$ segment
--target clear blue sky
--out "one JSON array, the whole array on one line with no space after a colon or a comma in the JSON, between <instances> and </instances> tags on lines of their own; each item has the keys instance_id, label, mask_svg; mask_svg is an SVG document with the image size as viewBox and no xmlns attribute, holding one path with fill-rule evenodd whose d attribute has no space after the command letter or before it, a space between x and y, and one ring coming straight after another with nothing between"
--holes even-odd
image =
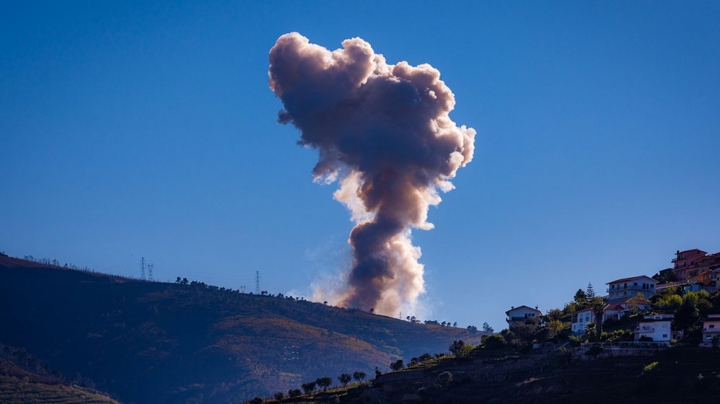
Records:
<instances>
[{"instance_id":1,"label":"clear blue sky","mask_svg":"<svg viewBox=\"0 0 720 404\"><path fill-rule=\"evenodd\" d=\"M297 146L298 130L275 123L281 103L267 87L268 52L281 34L296 31L332 50L347 38L361 36L390 62L429 63L439 69L458 102L450 117L477 130L475 159L453 181L456 186L428 216L436 229L414 232L414 243L422 248L427 292L423 299L431 311L422 318L504 328L504 311L513 305L559 308L590 281L599 292L614 278L653 273L668 266L676 249L700 248L712 252L720 251L720 23L720 3L711 1L679 2L470 2L445 5L439 2L42 2L3 1L0 12L0 251L17 256L45 257L126 276L139 276L140 256L155 264L155 278L169 281L179 276L227 287L254 289L255 270L261 273L261 288L272 293L309 293L311 282L334 274L349 260L347 238L352 225L348 211L331 197L337 185L323 186L311 182L315 152Z\"/></svg>"}]
</instances>

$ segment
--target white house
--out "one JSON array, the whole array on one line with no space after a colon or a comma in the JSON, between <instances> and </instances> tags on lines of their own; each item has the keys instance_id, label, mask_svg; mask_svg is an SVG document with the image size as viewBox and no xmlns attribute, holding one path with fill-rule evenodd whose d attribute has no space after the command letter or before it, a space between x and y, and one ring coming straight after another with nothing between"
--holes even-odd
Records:
<instances>
[{"instance_id":1,"label":"white house","mask_svg":"<svg viewBox=\"0 0 720 404\"><path fill-rule=\"evenodd\" d=\"M707 319L703 322L703 334L702 341L699 346L704 347L712 347L713 338L720 338L720 314L709 314Z\"/></svg>"},{"instance_id":2,"label":"white house","mask_svg":"<svg viewBox=\"0 0 720 404\"><path fill-rule=\"evenodd\" d=\"M607 283L608 287L608 302L612 304L622 301L629 298L636 297L638 293L642 293L645 299L655 295L656 293L657 280L643 275L644 276L638 276L620 279Z\"/></svg>"},{"instance_id":3,"label":"white house","mask_svg":"<svg viewBox=\"0 0 720 404\"><path fill-rule=\"evenodd\" d=\"M595 318L594 313L592 308L587 308L576 312L573 316L573 320L571 325L571 329L572 333L576 335L580 334L584 334L587 323L595 322Z\"/></svg>"},{"instance_id":4,"label":"white house","mask_svg":"<svg viewBox=\"0 0 720 404\"><path fill-rule=\"evenodd\" d=\"M663 315L647 316L643 321L639 322L635 330L635 341L641 341L641 337L651 338L651 341L656 342L671 342L673 334L671 328L672 319L675 316L671 315Z\"/></svg>"},{"instance_id":5,"label":"white house","mask_svg":"<svg viewBox=\"0 0 720 404\"><path fill-rule=\"evenodd\" d=\"M542 314L542 312L538 310L537 305L534 309L530 307L522 305L524 306L514 307L514 306L509 310L505 312L507 316L506 320L510 326L519 324L523 324L529 318L539 318Z\"/></svg>"}]
</instances>

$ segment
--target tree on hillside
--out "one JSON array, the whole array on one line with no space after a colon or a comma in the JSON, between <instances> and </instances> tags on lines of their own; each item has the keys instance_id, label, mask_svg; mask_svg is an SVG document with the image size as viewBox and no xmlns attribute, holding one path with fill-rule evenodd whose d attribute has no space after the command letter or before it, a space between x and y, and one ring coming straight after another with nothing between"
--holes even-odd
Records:
<instances>
[{"instance_id":1,"label":"tree on hillside","mask_svg":"<svg viewBox=\"0 0 720 404\"><path fill-rule=\"evenodd\" d=\"M585 329L585 335L588 339L589 341L594 342L598 340L599 340L600 334L598 331L597 323L591 322L586 324Z\"/></svg>"},{"instance_id":2,"label":"tree on hillside","mask_svg":"<svg viewBox=\"0 0 720 404\"><path fill-rule=\"evenodd\" d=\"M353 377L358 383L362 383L363 379L366 377L366 373L365 372L357 371L353 373Z\"/></svg>"},{"instance_id":3,"label":"tree on hillside","mask_svg":"<svg viewBox=\"0 0 720 404\"><path fill-rule=\"evenodd\" d=\"M683 297L682 302L675 314L674 321L675 329L680 330L687 330L695 324L700 319L700 314L697 305L699 299L697 293L689 292Z\"/></svg>"},{"instance_id":4,"label":"tree on hillside","mask_svg":"<svg viewBox=\"0 0 720 404\"><path fill-rule=\"evenodd\" d=\"M675 313L679 309L682 304L682 297L676 294L672 294L659 297L656 301L656 305L662 313L667 314Z\"/></svg>"},{"instance_id":5,"label":"tree on hillside","mask_svg":"<svg viewBox=\"0 0 720 404\"><path fill-rule=\"evenodd\" d=\"M394 371L398 371L403 369L404 367L404 361L401 359L396 360L398 361L393 362L390 364L390 368Z\"/></svg>"},{"instance_id":6,"label":"tree on hillside","mask_svg":"<svg viewBox=\"0 0 720 404\"><path fill-rule=\"evenodd\" d=\"M549 337L552 338L556 337L563 329L567 328L563 322L559 320L553 319L554 320L550 320L547 324L547 328L549 332Z\"/></svg>"},{"instance_id":7,"label":"tree on hillside","mask_svg":"<svg viewBox=\"0 0 720 404\"><path fill-rule=\"evenodd\" d=\"M483 325L483 332L487 334L492 334L494 333L494 329L486 322L484 322Z\"/></svg>"},{"instance_id":8,"label":"tree on hillside","mask_svg":"<svg viewBox=\"0 0 720 404\"><path fill-rule=\"evenodd\" d=\"M302 394L300 390L298 389L291 389L288 391L288 395L290 398L294 398L299 396Z\"/></svg>"},{"instance_id":9,"label":"tree on hillside","mask_svg":"<svg viewBox=\"0 0 720 404\"><path fill-rule=\"evenodd\" d=\"M652 276L653 279L657 280L659 284L669 283L671 282L675 282L678 280L676 276L672 271L672 268L667 268L669 269L659 271L659 272Z\"/></svg>"},{"instance_id":10,"label":"tree on hillside","mask_svg":"<svg viewBox=\"0 0 720 404\"><path fill-rule=\"evenodd\" d=\"M280 401L284 398L284 393L282 392L276 392L274 396L275 400Z\"/></svg>"},{"instance_id":11,"label":"tree on hillside","mask_svg":"<svg viewBox=\"0 0 720 404\"><path fill-rule=\"evenodd\" d=\"M589 283L586 290L585 294L588 301L590 301L596 297L592 283Z\"/></svg>"},{"instance_id":12,"label":"tree on hillside","mask_svg":"<svg viewBox=\"0 0 720 404\"><path fill-rule=\"evenodd\" d=\"M581 289L578 289L574 296L574 301L579 308L583 307L587 304L588 300L586 293L586 292Z\"/></svg>"},{"instance_id":13,"label":"tree on hillside","mask_svg":"<svg viewBox=\"0 0 720 404\"><path fill-rule=\"evenodd\" d=\"M350 374L342 373L338 378L338 380L342 383L344 387L346 387L348 383L352 380L352 378Z\"/></svg>"},{"instance_id":14,"label":"tree on hillside","mask_svg":"<svg viewBox=\"0 0 720 404\"><path fill-rule=\"evenodd\" d=\"M605 303L602 297L596 297L589 301L589 306L592 308L595 319L595 323L597 324L597 330L599 336L602 332L602 325L603 317L604 313Z\"/></svg>"},{"instance_id":15,"label":"tree on hillside","mask_svg":"<svg viewBox=\"0 0 720 404\"><path fill-rule=\"evenodd\" d=\"M316 381L310 381L312 382L303 383L301 386L305 394L309 394L315 390L317 383Z\"/></svg>"},{"instance_id":16,"label":"tree on hillside","mask_svg":"<svg viewBox=\"0 0 720 404\"><path fill-rule=\"evenodd\" d=\"M321 387L323 387L323 391L326 391L328 386L329 387L332 383L332 378L330 377L321 377L316 380L317 385Z\"/></svg>"}]
</instances>

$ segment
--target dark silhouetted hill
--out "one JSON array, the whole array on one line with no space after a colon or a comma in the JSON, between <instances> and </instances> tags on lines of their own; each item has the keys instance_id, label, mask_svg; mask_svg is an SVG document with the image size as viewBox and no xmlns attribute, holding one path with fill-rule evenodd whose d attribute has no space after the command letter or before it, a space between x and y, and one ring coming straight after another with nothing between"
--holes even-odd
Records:
<instances>
[{"instance_id":1,"label":"dark silhouetted hill","mask_svg":"<svg viewBox=\"0 0 720 404\"><path fill-rule=\"evenodd\" d=\"M481 334L457 328L417 324L355 310L349 310L282 296L259 296L193 282L188 284L149 282L40 264L0 255L0 343L23 348L46 363L68 375L80 374L93 380L99 390L107 391L125 403L183 403L190 402L227 403L301 387L301 383L326 375L335 378L342 373L364 371L371 375L376 365L385 370L393 359L446 351L452 340L460 339L478 344Z\"/></svg>"},{"instance_id":2,"label":"dark silhouetted hill","mask_svg":"<svg viewBox=\"0 0 720 404\"><path fill-rule=\"evenodd\" d=\"M480 403L587 403L621 403L625 404L656 403L703 403L716 402L720 392L720 350L684 347L660 351L625 352L620 356L611 351L602 352L597 358L588 356L581 350L524 354L511 350L494 351L477 348L466 358L443 357L405 370L383 374L373 382L373 387L363 386L328 392L325 397L314 397L321 400L335 394L341 404L362 404L371 402L398 403L467 404ZM284 403L299 402L284 399Z\"/></svg>"}]
</instances>

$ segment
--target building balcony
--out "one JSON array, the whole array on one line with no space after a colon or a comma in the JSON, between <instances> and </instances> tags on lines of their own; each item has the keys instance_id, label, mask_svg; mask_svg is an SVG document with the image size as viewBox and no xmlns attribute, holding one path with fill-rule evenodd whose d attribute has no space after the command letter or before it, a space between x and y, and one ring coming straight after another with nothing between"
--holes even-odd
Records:
<instances>
[{"instance_id":1,"label":"building balcony","mask_svg":"<svg viewBox=\"0 0 720 404\"><path fill-rule=\"evenodd\" d=\"M635 333L653 333L655 330L653 326L639 326L635 328Z\"/></svg>"}]
</instances>

